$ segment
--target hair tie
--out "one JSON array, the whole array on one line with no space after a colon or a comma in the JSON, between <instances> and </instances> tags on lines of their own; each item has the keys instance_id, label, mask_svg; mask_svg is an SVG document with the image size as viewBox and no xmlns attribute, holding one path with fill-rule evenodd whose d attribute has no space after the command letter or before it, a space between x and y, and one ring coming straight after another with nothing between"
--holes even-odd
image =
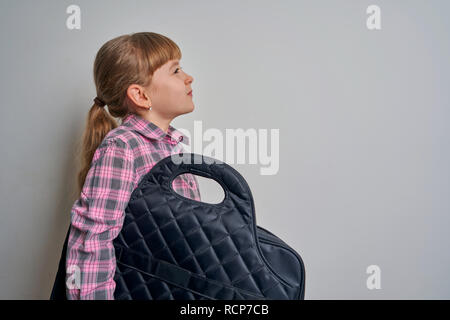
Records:
<instances>
[{"instance_id":1,"label":"hair tie","mask_svg":"<svg viewBox=\"0 0 450 320\"><path fill-rule=\"evenodd\" d=\"M95 96L94 101L98 106L103 107L106 105L105 102L103 102L100 98L96 97Z\"/></svg>"}]
</instances>

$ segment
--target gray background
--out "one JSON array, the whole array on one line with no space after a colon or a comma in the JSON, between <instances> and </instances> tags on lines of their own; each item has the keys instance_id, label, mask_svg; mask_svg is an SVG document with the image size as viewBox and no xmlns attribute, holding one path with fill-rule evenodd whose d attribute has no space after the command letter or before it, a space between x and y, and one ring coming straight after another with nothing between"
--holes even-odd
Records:
<instances>
[{"instance_id":1,"label":"gray background","mask_svg":"<svg viewBox=\"0 0 450 320\"><path fill-rule=\"evenodd\" d=\"M174 120L171 125L193 131L194 120L203 120L203 128L231 128L280 129L280 168L278 174L270 176L259 175L260 165L233 165L247 180L255 199L257 224L272 231L300 253L306 266L306 299L450 299L449 206L449 92L449 1L283 1L0 1L2 123L1 132L0 299L48 299L54 279L70 217L70 210L75 200L76 176L75 147L84 127L85 117L95 96L92 67L96 52L105 41L122 34L143 31L161 32L175 41L184 53L180 65L195 78L193 83L195 110ZM371 31L366 28L366 7L372 4L380 5L382 30ZM81 30L66 29L67 8L71 3L81 6ZM374 263L381 268L381 290L368 290L366 268ZM211 188L200 182L203 196Z\"/></svg>"}]
</instances>

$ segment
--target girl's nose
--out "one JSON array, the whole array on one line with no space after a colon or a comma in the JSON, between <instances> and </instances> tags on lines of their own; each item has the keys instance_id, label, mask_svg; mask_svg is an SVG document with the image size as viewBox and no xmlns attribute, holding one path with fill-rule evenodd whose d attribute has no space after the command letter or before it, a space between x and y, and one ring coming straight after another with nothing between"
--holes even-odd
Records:
<instances>
[{"instance_id":1,"label":"girl's nose","mask_svg":"<svg viewBox=\"0 0 450 320\"><path fill-rule=\"evenodd\" d=\"M186 80L189 84L189 82L193 82L193 77L187 74Z\"/></svg>"}]
</instances>

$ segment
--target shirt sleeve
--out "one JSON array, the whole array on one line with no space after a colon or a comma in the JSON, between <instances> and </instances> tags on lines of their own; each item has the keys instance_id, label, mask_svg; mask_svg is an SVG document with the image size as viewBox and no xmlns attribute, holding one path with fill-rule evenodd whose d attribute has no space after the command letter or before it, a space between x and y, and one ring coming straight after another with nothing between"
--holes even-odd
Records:
<instances>
[{"instance_id":1,"label":"shirt sleeve","mask_svg":"<svg viewBox=\"0 0 450 320\"><path fill-rule=\"evenodd\" d=\"M199 187L198 182L194 175L190 173L184 173L179 175L173 180L172 185L173 190L184 197L199 201L201 201L200 191Z\"/></svg>"},{"instance_id":2,"label":"shirt sleeve","mask_svg":"<svg viewBox=\"0 0 450 320\"><path fill-rule=\"evenodd\" d=\"M201 197L199 185L197 178L195 174L185 173L178 176L173 180L172 187L177 193L186 197L194 200L201 201ZM176 152L186 152L185 148L179 143L180 150Z\"/></svg>"},{"instance_id":3,"label":"shirt sleeve","mask_svg":"<svg viewBox=\"0 0 450 320\"><path fill-rule=\"evenodd\" d=\"M192 175L191 173L193 181L193 185L194 199L198 201L201 201L201 197L200 190L198 182L196 175Z\"/></svg>"},{"instance_id":4,"label":"shirt sleeve","mask_svg":"<svg viewBox=\"0 0 450 320\"><path fill-rule=\"evenodd\" d=\"M116 271L116 259L113 241L121 231L125 215L125 210L135 186L136 177L132 153L123 141L114 139L101 151L101 155L92 163L87 175L80 197L74 204L71 211L71 225L68 242L66 260L66 295L69 300L114 300L114 292L116 284L113 279ZM73 278L79 276L79 281Z\"/></svg>"}]
</instances>

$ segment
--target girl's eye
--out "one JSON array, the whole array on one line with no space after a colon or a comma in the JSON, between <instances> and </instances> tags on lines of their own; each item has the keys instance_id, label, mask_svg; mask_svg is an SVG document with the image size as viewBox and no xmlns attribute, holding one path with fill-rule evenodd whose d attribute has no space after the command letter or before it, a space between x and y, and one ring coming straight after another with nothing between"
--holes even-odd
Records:
<instances>
[{"instance_id":1,"label":"girl's eye","mask_svg":"<svg viewBox=\"0 0 450 320\"><path fill-rule=\"evenodd\" d=\"M179 69L182 69L182 67L180 67L178 68L177 67L174 73L178 73L176 71Z\"/></svg>"}]
</instances>

